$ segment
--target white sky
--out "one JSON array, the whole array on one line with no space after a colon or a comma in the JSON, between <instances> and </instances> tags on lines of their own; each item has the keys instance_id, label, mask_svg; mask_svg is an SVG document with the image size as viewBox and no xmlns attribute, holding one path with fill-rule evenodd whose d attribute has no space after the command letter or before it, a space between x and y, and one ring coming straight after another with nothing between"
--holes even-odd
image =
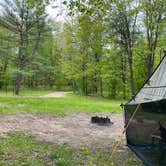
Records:
<instances>
[{"instance_id":1,"label":"white sky","mask_svg":"<svg viewBox=\"0 0 166 166\"><path fill-rule=\"evenodd\" d=\"M65 22L67 18L67 8L64 4L63 6L63 1L65 0L52 0L55 2L53 2L48 6L46 7L46 11L49 15L49 18L52 19L56 21L60 21ZM2 2L5 0L0 0L0 2ZM0 12L1 14L1 10L2 10L0 6ZM70 0L66 0L68 1Z\"/></svg>"},{"instance_id":2,"label":"white sky","mask_svg":"<svg viewBox=\"0 0 166 166\"><path fill-rule=\"evenodd\" d=\"M54 20L59 21L65 22L67 18L67 9L65 5L63 5L63 0L57 0L57 1L52 3L48 6L46 7L46 11L49 15L49 18Z\"/></svg>"}]
</instances>

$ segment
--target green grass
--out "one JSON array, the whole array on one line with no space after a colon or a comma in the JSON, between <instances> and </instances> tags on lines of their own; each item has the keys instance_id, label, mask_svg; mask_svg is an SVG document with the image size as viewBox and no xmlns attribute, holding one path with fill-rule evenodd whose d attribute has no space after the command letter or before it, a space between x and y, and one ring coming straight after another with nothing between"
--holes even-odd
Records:
<instances>
[{"instance_id":1,"label":"green grass","mask_svg":"<svg viewBox=\"0 0 166 166\"><path fill-rule=\"evenodd\" d=\"M22 97L27 97L25 96L29 97L28 96L36 97L40 96L45 95L51 92L52 91L46 90L37 91L35 90L24 90L20 91L20 92L19 96ZM18 97L11 91L6 91L8 92L4 91L0 91L0 97Z\"/></svg>"},{"instance_id":2,"label":"green grass","mask_svg":"<svg viewBox=\"0 0 166 166\"><path fill-rule=\"evenodd\" d=\"M3 166L77 166L81 165L88 166L116 166L116 161L114 161L110 164L109 160L108 160L110 156L110 151L109 147L98 148L96 151L88 149L90 148L85 147L81 147L76 149L72 147L67 144L64 144L56 146L46 143L42 142L38 142L34 140L34 139L31 135L20 133L14 133L7 136L9 137L4 138L0 138L0 165ZM138 166L138 162L135 159L126 157L125 159L119 158L119 160L122 160L123 166ZM119 157L123 157L120 154ZM139 166L141 166L140 163Z\"/></svg>"},{"instance_id":3,"label":"green grass","mask_svg":"<svg viewBox=\"0 0 166 166\"><path fill-rule=\"evenodd\" d=\"M107 159L109 159L111 150L109 146L103 147L103 144L98 147L96 146L90 149L86 147L81 147L76 149L65 143L61 145L56 146L45 142L39 142L35 141L35 137L31 135L22 133L10 133L6 138L0 138L0 166L54 166L77 166L81 165L88 166L115 166L120 165L118 163L122 163L126 166L140 166L139 162L135 158L131 157L126 153L120 154L116 154L112 163ZM39 92L31 91L26 92L22 92L21 97L13 97L11 93L1 93L0 102L0 113L7 114L14 114L18 112L42 113L47 114L65 115L74 112L86 112L91 113L98 112L102 113L109 112L119 113L122 112L120 107L121 101L111 100L106 99L102 98L77 96L70 94L63 98L41 98L37 97L50 93L47 91ZM28 96L34 96L32 98Z\"/></svg>"},{"instance_id":4,"label":"green grass","mask_svg":"<svg viewBox=\"0 0 166 166\"><path fill-rule=\"evenodd\" d=\"M74 112L84 112L91 113L98 112L102 113L109 112L118 113L122 111L120 107L121 101L112 100L104 99L104 98L86 97L78 96L70 94L63 98L38 98L36 97L32 98L24 96L25 97L10 97L6 96L0 97L0 113L9 114L20 112L42 113L47 113L52 114L63 115ZM38 95L41 96L41 95L42 94Z\"/></svg>"}]
</instances>

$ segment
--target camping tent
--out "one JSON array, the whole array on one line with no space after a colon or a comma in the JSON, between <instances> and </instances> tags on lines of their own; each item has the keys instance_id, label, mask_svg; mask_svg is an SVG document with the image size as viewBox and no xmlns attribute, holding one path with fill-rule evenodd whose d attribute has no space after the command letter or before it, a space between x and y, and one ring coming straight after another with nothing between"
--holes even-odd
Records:
<instances>
[{"instance_id":1,"label":"camping tent","mask_svg":"<svg viewBox=\"0 0 166 166\"><path fill-rule=\"evenodd\" d=\"M166 166L166 58L165 56L149 79L145 83L141 89L134 98L124 105L125 115L126 133L127 144L142 160L147 166Z\"/></svg>"}]
</instances>

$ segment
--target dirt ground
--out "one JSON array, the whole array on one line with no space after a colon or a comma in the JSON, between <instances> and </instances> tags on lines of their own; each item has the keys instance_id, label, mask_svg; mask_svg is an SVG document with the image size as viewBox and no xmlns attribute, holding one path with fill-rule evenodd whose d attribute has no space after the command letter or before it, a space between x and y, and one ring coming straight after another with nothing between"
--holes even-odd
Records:
<instances>
[{"instance_id":1,"label":"dirt ground","mask_svg":"<svg viewBox=\"0 0 166 166\"><path fill-rule=\"evenodd\" d=\"M82 146L88 146L90 149L95 150L100 147L105 148L111 150L115 142L118 141L120 136L122 136L123 140L122 144L121 144L116 153L115 158L117 166L126 166L124 162L126 158L135 157L135 156L125 145L125 141L124 136L122 133L124 126L123 118L123 114L118 114L108 113L104 115L97 113L93 114L89 113L74 113L63 117L59 116L51 115L43 115L37 114L21 113L23 114L7 115L0 115L0 137L6 137L7 133L20 131L26 133L30 133L35 135L36 140L40 141L49 142L56 145L64 143L68 143L74 147L79 148ZM103 126L96 125L91 123L91 117L96 115L101 116L108 116L113 123L113 125ZM65 97L66 92L54 92L47 95L40 97L45 98L58 98ZM135 164L141 163L138 159ZM141 165L143 164L138 164Z\"/></svg>"},{"instance_id":2,"label":"dirt ground","mask_svg":"<svg viewBox=\"0 0 166 166\"><path fill-rule=\"evenodd\" d=\"M68 92L53 92L51 93L40 97L45 98L60 98L65 97L67 93L70 93Z\"/></svg>"},{"instance_id":3,"label":"dirt ground","mask_svg":"<svg viewBox=\"0 0 166 166\"><path fill-rule=\"evenodd\" d=\"M27 114L7 115L9 116L1 115L0 118L0 135L3 136L8 132L19 131L27 131L35 134L37 139L41 141L45 141L50 142L56 144L60 144L66 142L76 147L81 147L79 146L85 145L90 146L94 144L110 144L110 142L117 140L123 129L123 116L120 114L107 114L115 124L108 126L100 126L95 124L91 124L90 121L92 114L87 114L83 113L73 114L67 116L61 117L49 115L35 115L25 113Z\"/></svg>"},{"instance_id":4,"label":"dirt ground","mask_svg":"<svg viewBox=\"0 0 166 166\"><path fill-rule=\"evenodd\" d=\"M49 142L56 145L64 143L68 143L74 147L79 148L82 146L88 146L91 150L95 150L102 147L109 150L108 153L110 153L115 141L119 140L119 136L120 136L123 130L123 114L113 114L109 113L107 115L111 120L114 124L109 126L101 126L94 124L90 123L91 116L98 115L101 114L80 113L76 113L62 117L50 115L41 115L31 114L23 113L25 114L7 115L0 115L0 137L4 137L10 132L20 131L26 133L30 133L35 135L36 140ZM124 138L123 142L118 149L115 156L116 166L126 166L125 162L127 158L128 159L136 156L125 146ZM140 161L136 158L136 165L142 165Z\"/></svg>"}]
</instances>

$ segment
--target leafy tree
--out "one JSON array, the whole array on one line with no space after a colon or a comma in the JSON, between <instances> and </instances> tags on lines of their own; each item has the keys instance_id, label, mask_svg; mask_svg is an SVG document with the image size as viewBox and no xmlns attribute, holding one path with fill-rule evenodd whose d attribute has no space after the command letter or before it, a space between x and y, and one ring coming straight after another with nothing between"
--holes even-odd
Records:
<instances>
[{"instance_id":1,"label":"leafy tree","mask_svg":"<svg viewBox=\"0 0 166 166\"><path fill-rule=\"evenodd\" d=\"M113 35L114 39L114 40L119 46L127 55L128 65L129 65L130 81L132 95L136 94L135 93L134 71L133 66L133 49L134 47L137 43L137 36L138 32L137 27L137 19L139 6L137 6L137 3L134 7L133 2L133 1L120 0L122 1L117 1L114 3L112 5L113 10L112 11L109 16L110 16L111 20L110 19L111 36Z\"/></svg>"},{"instance_id":2,"label":"leafy tree","mask_svg":"<svg viewBox=\"0 0 166 166\"><path fill-rule=\"evenodd\" d=\"M144 14L144 23L146 30L147 47L148 51L147 56L147 77L148 77L152 74L154 66L156 52L158 41L159 41L163 31L163 25L165 21L165 14L166 2L163 0L146 0L141 2Z\"/></svg>"},{"instance_id":3,"label":"leafy tree","mask_svg":"<svg viewBox=\"0 0 166 166\"><path fill-rule=\"evenodd\" d=\"M33 5L24 0L19 1L15 0L6 0L1 3L3 10L2 14L0 18L0 25L5 28L12 32L16 37L16 41L17 41L15 46L17 49L16 64L17 68L15 76L16 76L15 81L15 94L19 94L20 87L22 79L23 74L24 72L23 71L27 62L31 60L34 56L39 44L41 37L43 29L45 22L45 16L44 9L45 5L41 4L33 3Z\"/></svg>"},{"instance_id":4,"label":"leafy tree","mask_svg":"<svg viewBox=\"0 0 166 166\"><path fill-rule=\"evenodd\" d=\"M13 34L10 33L10 32L3 28L0 28L0 44L1 42L0 47L0 89L3 89L4 85L6 88L8 84L8 75L9 77L7 70L8 72L8 67L10 63L10 62L12 59L12 52L13 52L11 44L13 44Z\"/></svg>"}]
</instances>

